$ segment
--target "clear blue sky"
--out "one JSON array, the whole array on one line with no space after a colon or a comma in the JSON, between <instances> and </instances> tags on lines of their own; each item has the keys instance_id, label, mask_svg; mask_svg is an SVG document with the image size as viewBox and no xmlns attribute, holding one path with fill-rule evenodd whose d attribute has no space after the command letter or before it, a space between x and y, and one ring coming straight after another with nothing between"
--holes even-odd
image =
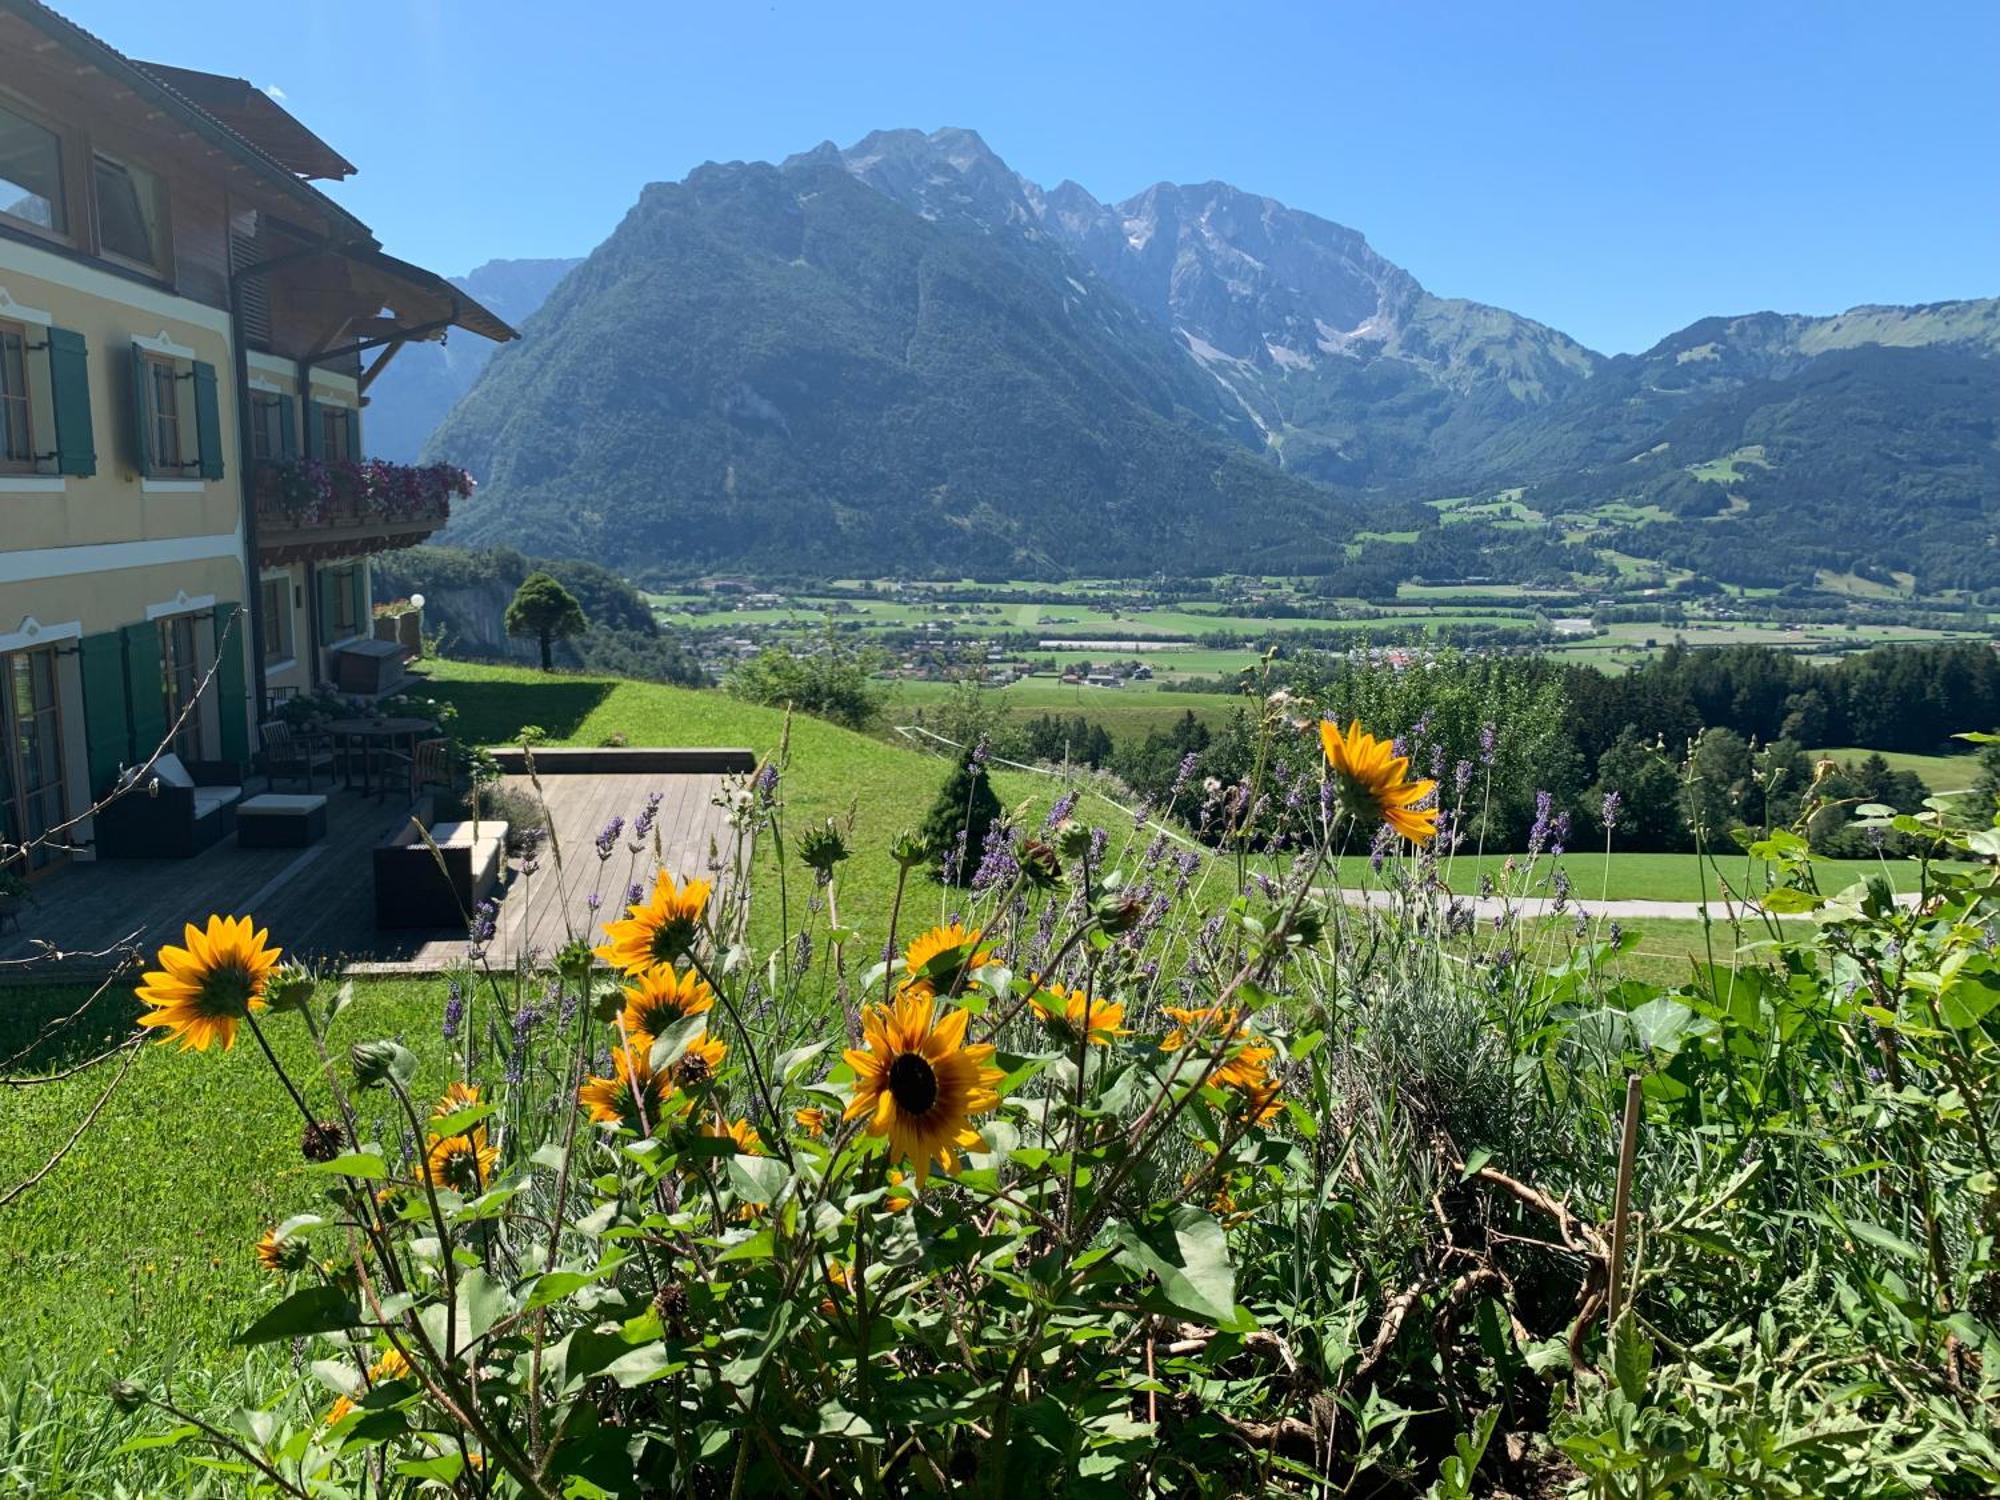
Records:
<instances>
[{"instance_id":1,"label":"clear blue sky","mask_svg":"<svg viewBox=\"0 0 2000 1500\"><path fill-rule=\"evenodd\" d=\"M240 75L283 90L285 104L359 166L335 191L397 253L452 274L490 258L583 254L610 231L645 181L677 179L704 160L777 159L827 138L846 144L874 127L970 125L1017 170L1049 186L1068 176L1110 201L1155 181L1224 179L1354 227L1436 293L1487 300L1552 324L1607 353L1642 348L1699 316L1764 309L1825 313L1854 304L2000 295L2000 2L1712 3L1207 3L840 4L799 0L355 0L249 6L238 0L54 0L60 9L132 55Z\"/></svg>"}]
</instances>

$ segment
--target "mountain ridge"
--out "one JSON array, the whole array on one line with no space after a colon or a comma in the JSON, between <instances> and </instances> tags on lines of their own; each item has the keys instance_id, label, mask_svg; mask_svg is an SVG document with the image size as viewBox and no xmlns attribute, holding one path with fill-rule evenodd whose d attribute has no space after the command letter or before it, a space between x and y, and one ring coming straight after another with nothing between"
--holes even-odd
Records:
<instances>
[{"instance_id":1,"label":"mountain ridge","mask_svg":"<svg viewBox=\"0 0 2000 1500\"><path fill-rule=\"evenodd\" d=\"M1405 508L1398 526L1437 524L1414 500L1524 486L1598 508L1630 500L1662 522L1628 544L1727 553L1710 521L1835 493L1852 501L1854 475L1881 474L1892 432L1852 404L1864 390L1914 424L1927 417L1895 399L1899 379L1952 407L1923 461L1943 486L1908 489L1956 509L1990 502L1975 362L2000 354L2000 299L1961 299L1907 307L1864 303L1828 317L1764 312L1701 319L1637 354L1601 355L1548 325L1481 302L1435 296L1351 228L1226 184L1156 184L1109 205L1068 179L1047 190L1014 171L973 130L877 130L845 149L828 141L777 163L706 163L678 184L650 183L617 231L565 278L522 342L503 351L438 431L431 450L474 467L486 489L453 533L464 540L510 539L525 517L537 548L609 558L636 527L667 567L689 563L687 538L703 560L777 566L864 562L885 527L904 543L888 567L950 567L940 531L982 530L1019 570L1183 567L1189 546L1324 563L1373 507ZM1768 424L1775 433L1762 469L1730 488L1706 473L1730 455L1688 447ZM1937 558L1940 537L1905 526L1895 543ZM601 343L597 372L566 326L579 319ZM1849 378L1807 380L1816 363L1839 356Z\"/></svg>"}]
</instances>

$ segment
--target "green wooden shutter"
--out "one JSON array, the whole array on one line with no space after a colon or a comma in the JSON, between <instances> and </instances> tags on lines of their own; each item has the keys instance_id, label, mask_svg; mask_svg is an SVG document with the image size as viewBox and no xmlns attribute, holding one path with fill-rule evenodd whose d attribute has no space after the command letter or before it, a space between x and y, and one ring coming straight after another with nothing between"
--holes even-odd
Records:
<instances>
[{"instance_id":1,"label":"green wooden shutter","mask_svg":"<svg viewBox=\"0 0 2000 1500\"><path fill-rule=\"evenodd\" d=\"M335 597L334 586L340 582L334 573L324 569L316 570L314 584L315 600L319 625L319 641L322 646L330 644L334 639L335 625Z\"/></svg>"},{"instance_id":2,"label":"green wooden shutter","mask_svg":"<svg viewBox=\"0 0 2000 1500\"><path fill-rule=\"evenodd\" d=\"M138 471L142 476L151 474L154 468L150 414L151 406L147 364L144 350L134 342L129 352L130 394L130 440L132 457Z\"/></svg>"},{"instance_id":3,"label":"green wooden shutter","mask_svg":"<svg viewBox=\"0 0 2000 1500\"><path fill-rule=\"evenodd\" d=\"M278 397L280 417L280 451L277 456L286 460L299 458L298 435L294 399L288 395L282 395Z\"/></svg>"},{"instance_id":4,"label":"green wooden shutter","mask_svg":"<svg viewBox=\"0 0 2000 1500\"><path fill-rule=\"evenodd\" d=\"M225 470L220 422L216 371L213 365L198 361L192 363L199 469L202 478L210 480L222 478Z\"/></svg>"},{"instance_id":5,"label":"green wooden shutter","mask_svg":"<svg viewBox=\"0 0 2000 1500\"><path fill-rule=\"evenodd\" d=\"M51 389L59 474L87 477L95 474L94 434L90 407L86 340L82 334L68 329L50 328L48 334Z\"/></svg>"},{"instance_id":6,"label":"green wooden shutter","mask_svg":"<svg viewBox=\"0 0 2000 1500\"><path fill-rule=\"evenodd\" d=\"M350 461L358 462L362 459L361 438L361 412L355 408L348 408L345 413L347 445L347 455Z\"/></svg>"},{"instance_id":7,"label":"green wooden shutter","mask_svg":"<svg viewBox=\"0 0 2000 1500\"><path fill-rule=\"evenodd\" d=\"M365 562L354 566L350 575L350 584L353 602L352 615L357 633L365 636L371 633L371 624L367 603L368 576Z\"/></svg>"},{"instance_id":8,"label":"green wooden shutter","mask_svg":"<svg viewBox=\"0 0 2000 1500\"><path fill-rule=\"evenodd\" d=\"M165 689L160 627L156 621L124 626L125 664L129 710L132 733L130 759L136 765L152 755L166 737Z\"/></svg>"},{"instance_id":9,"label":"green wooden shutter","mask_svg":"<svg viewBox=\"0 0 2000 1500\"><path fill-rule=\"evenodd\" d=\"M100 796L111 787L120 766L131 762L131 739L127 700L127 679L124 661L124 643L118 630L84 637L80 642L80 666L84 700L84 733L93 796Z\"/></svg>"},{"instance_id":10,"label":"green wooden shutter","mask_svg":"<svg viewBox=\"0 0 2000 1500\"><path fill-rule=\"evenodd\" d=\"M322 430L320 412L321 404L307 397L303 403L304 428L304 456L312 458L322 458Z\"/></svg>"},{"instance_id":11,"label":"green wooden shutter","mask_svg":"<svg viewBox=\"0 0 2000 1500\"><path fill-rule=\"evenodd\" d=\"M249 760L248 716L250 709L245 683L246 640L249 630L248 611L236 603L218 603L213 620L215 648L219 656L215 677L220 723L221 758L247 768Z\"/></svg>"}]
</instances>

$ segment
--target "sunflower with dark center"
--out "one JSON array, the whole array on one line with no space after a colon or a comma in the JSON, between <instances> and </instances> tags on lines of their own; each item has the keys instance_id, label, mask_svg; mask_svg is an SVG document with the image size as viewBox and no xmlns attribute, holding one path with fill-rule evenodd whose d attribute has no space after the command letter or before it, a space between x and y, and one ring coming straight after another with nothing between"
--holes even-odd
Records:
<instances>
[{"instance_id":1,"label":"sunflower with dark center","mask_svg":"<svg viewBox=\"0 0 2000 1500\"><path fill-rule=\"evenodd\" d=\"M713 992L692 968L682 972L663 966L647 970L623 990L626 1002L618 1021L629 1045L646 1047L674 1025L692 1015L708 1013L716 1001Z\"/></svg>"},{"instance_id":2,"label":"sunflower with dark center","mask_svg":"<svg viewBox=\"0 0 2000 1500\"><path fill-rule=\"evenodd\" d=\"M499 1152L486 1141L483 1126L464 1134L432 1137L427 1147L423 1168L424 1177L432 1186L462 1193L482 1193L489 1183Z\"/></svg>"},{"instance_id":3,"label":"sunflower with dark center","mask_svg":"<svg viewBox=\"0 0 2000 1500\"><path fill-rule=\"evenodd\" d=\"M1275 1057L1275 1049L1248 1029L1239 1011L1232 1008L1188 1008L1163 1006L1164 1013L1177 1024L1160 1045L1163 1051L1176 1052L1191 1045L1196 1052L1211 1053L1221 1050L1221 1059L1206 1082L1250 1091L1265 1085L1268 1065Z\"/></svg>"},{"instance_id":4,"label":"sunflower with dark center","mask_svg":"<svg viewBox=\"0 0 2000 1500\"><path fill-rule=\"evenodd\" d=\"M1318 725L1319 740L1332 778L1336 801L1345 814L1358 823L1381 823L1418 844L1435 838L1438 808L1418 806L1435 793L1435 781L1409 777L1409 757L1396 754L1393 741L1376 739L1351 719L1344 734L1332 720L1321 720Z\"/></svg>"},{"instance_id":5,"label":"sunflower with dark center","mask_svg":"<svg viewBox=\"0 0 2000 1500\"><path fill-rule=\"evenodd\" d=\"M983 930L954 924L932 928L912 941L904 952L906 977L901 988L907 991L949 996L977 987L973 975L992 960L992 951L979 948Z\"/></svg>"},{"instance_id":6,"label":"sunflower with dark center","mask_svg":"<svg viewBox=\"0 0 2000 1500\"><path fill-rule=\"evenodd\" d=\"M157 955L158 970L147 972L136 992L138 1000L153 1008L140 1017L141 1026L163 1028L163 1041L178 1037L182 1049L205 1050L218 1040L225 1050L233 1047L237 1025L252 1013L266 1009L265 990L279 961L281 950L267 947L268 931L255 928L253 919L210 915L205 929L186 923L183 946L163 945Z\"/></svg>"},{"instance_id":7,"label":"sunflower with dark center","mask_svg":"<svg viewBox=\"0 0 2000 1500\"><path fill-rule=\"evenodd\" d=\"M920 1186L934 1159L948 1171L956 1170L957 1153L983 1147L982 1137L969 1125L969 1117L998 1108L1001 1070L991 1064L993 1046L965 1042L969 1014L961 1009L938 1018L933 995L911 986L890 1005L871 1005L863 1016L864 1046L842 1054L856 1075L846 1119L866 1118L868 1134L887 1137L892 1157L913 1162Z\"/></svg>"},{"instance_id":8,"label":"sunflower with dark center","mask_svg":"<svg viewBox=\"0 0 2000 1500\"><path fill-rule=\"evenodd\" d=\"M673 1082L684 1092L692 1094L707 1088L715 1082L727 1052L726 1044L705 1034L691 1039L686 1050L673 1068Z\"/></svg>"},{"instance_id":9,"label":"sunflower with dark center","mask_svg":"<svg viewBox=\"0 0 2000 1500\"><path fill-rule=\"evenodd\" d=\"M656 967L674 964L694 951L712 889L707 881L693 878L682 887L667 870L658 872L651 895L644 901L627 907L627 917L603 925L607 941L593 950L605 963L627 975L638 975Z\"/></svg>"},{"instance_id":10,"label":"sunflower with dark center","mask_svg":"<svg viewBox=\"0 0 2000 1500\"><path fill-rule=\"evenodd\" d=\"M646 1047L628 1046L612 1050L610 1077L590 1077L578 1092L578 1101L594 1122L622 1126L643 1135L659 1125L672 1079L666 1072L656 1073L649 1063L650 1042Z\"/></svg>"}]
</instances>

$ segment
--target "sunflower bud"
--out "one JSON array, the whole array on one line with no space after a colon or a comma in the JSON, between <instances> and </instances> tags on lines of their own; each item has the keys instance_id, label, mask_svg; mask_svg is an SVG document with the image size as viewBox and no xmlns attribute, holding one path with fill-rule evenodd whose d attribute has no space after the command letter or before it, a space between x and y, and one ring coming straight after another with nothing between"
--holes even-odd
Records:
<instances>
[{"instance_id":1,"label":"sunflower bud","mask_svg":"<svg viewBox=\"0 0 2000 1500\"><path fill-rule=\"evenodd\" d=\"M142 1385L129 1380L120 1379L109 1382L107 1394L118 1410L123 1413L133 1413L145 1406L150 1399L149 1392Z\"/></svg>"},{"instance_id":2,"label":"sunflower bud","mask_svg":"<svg viewBox=\"0 0 2000 1500\"><path fill-rule=\"evenodd\" d=\"M303 1011L308 1010L316 988L316 978L309 968L289 962L273 973L267 982L264 997L272 1012Z\"/></svg>"},{"instance_id":3,"label":"sunflower bud","mask_svg":"<svg viewBox=\"0 0 2000 1500\"><path fill-rule=\"evenodd\" d=\"M1096 907L1096 915L1099 926L1104 932L1115 935L1129 931L1139 923L1144 911L1144 905L1136 894L1128 892L1112 892L1100 899Z\"/></svg>"},{"instance_id":4,"label":"sunflower bud","mask_svg":"<svg viewBox=\"0 0 2000 1500\"><path fill-rule=\"evenodd\" d=\"M559 974L565 981L573 985L587 984L595 962L594 950L588 940L583 938L575 938L563 945L556 955L556 967Z\"/></svg>"},{"instance_id":5,"label":"sunflower bud","mask_svg":"<svg viewBox=\"0 0 2000 1500\"><path fill-rule=\"evenodd\" d=\"M1300 947L1316 947L1323 941L1326 933L1325 918L1321 911L1312 907L1303 907L1287 916L1276 934L1283 941L1295 941Z\"/></svg>"},{"instance_id":6,"label":"sunflower bud","mask_svg":"<svg viewBox=\"0 0 2000 1500\"><path fill-rule=\"evenodd\" d=\"M802 861L815 872L822 884L829 881L836 866L850 856L842 835L830 818L823 825L807 829L800 838L799 851Z\"/></svg>"},{"instance_id":7,"label":"sunflower bud","mask_svg":"<svg viewBox=\"0 0 2000 1500\"><path fill-rule=\"evenodd\" d=\"M1062 879L1063 869L1058 853L1051 845L1039 839L1031 838L1023 843L1016 853L1023 873L1031 885L1044 889L1051 888Z\"/></svg>"},{"instance_id":8,"label":"sunflower bud","mask_svg":"<svg viewBox=\"0 0 2000 1500\"><path fill-rule=\"evenodd\" d=\"M1055 846L1062 859L1070 861L1082 859L1089 851L1091 840L1091 831L1088 826L1074 819L1065 819L1056 831Z\"/></svg>"},{"instance_id":9,"label":"sunflower bud","mask_svg":"<svg viewBox=\"0 0 2000 1500\"><path fill-rule=\"evenodd\" d=\"M922 865L930 858L930 850L927 842L918 831L906 829L891 844L890 853L900 867L906 870Z\"/></svg>"},{"instance_id":10,"label":"sunflower bud","mask_svg":"<svg viewBox=\"0 0 2000 1500\"><path fill-rule=\"evenodd\" d=\"M336 1159L345 1148L346 1138L342 1127L335 1123L322 1121L308 1124L303 1132L301 1144L302 1155L308 1162L323 1163Z\"/></svg>"},{"instance_id":11,"label":"sunflower bud","mask_svg":"<svg viewBox=\"0 0 2000 1500\"><path fill-rule=\"evenodd\" d=\"M350 1051L350 1060L357 1087L364 1089L379 1087L393 1080L399 1083L406 1082L414 1071L415 1057L407 1049L392 1041L378 1040L356 1044Z\"/></svg>"}]
</instances>

